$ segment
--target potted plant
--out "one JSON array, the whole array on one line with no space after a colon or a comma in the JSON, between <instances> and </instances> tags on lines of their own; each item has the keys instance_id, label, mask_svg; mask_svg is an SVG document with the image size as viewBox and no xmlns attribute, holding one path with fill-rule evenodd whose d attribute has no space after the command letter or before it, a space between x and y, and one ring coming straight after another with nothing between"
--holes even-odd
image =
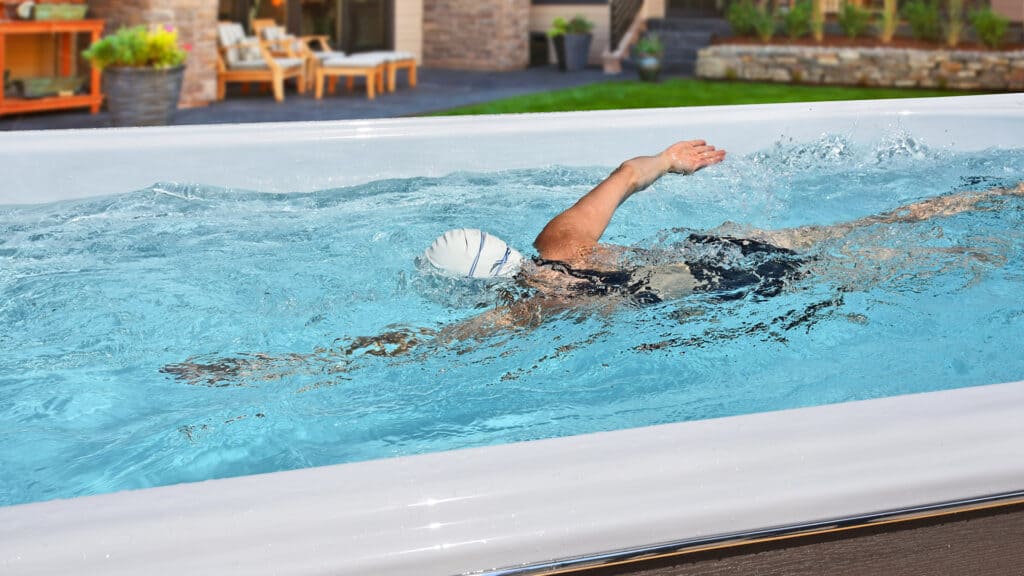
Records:
<instances>
[{"instance_id":1,"label":"potted plant","mask_svg":"<svg viewBox=\"0 0 1024 576\"><path fill-rule=\"evenodd\" d=\"M168 124L173 116L180 94L187 48L179 44L176 30L170 26L149 28L137 26L129 28L122 28L92 44L82 55L103 71L103 83L108 107L114 126L147 126Z\"/></svg>"},{"instance_id":2,"label":"potted plant","mask_svg":"<svg viewBox=\"0 0 1024 576\"><path fill-rule=\"evenodd\" d=\"M587 64L592 36L593 23L587 20L582 16L578 15L568 21L563 18L555 18L548 32L553 41L559 68L564 71L575 71L583 69Z\"/></svg>"},{"instance_id":3,"label":"potted plant","mask_svg":"<svg viewBox=\"0 0 1024 576\"><path fill-rule=\"evenodd\" d=\"M634 48L637 59L637 64L640 77L642 81L654 82L658 81L661 69L661 59L663 52L663 45L658 35L654 34L647 34L638 41Z\"/></svg>"}]
</instances>

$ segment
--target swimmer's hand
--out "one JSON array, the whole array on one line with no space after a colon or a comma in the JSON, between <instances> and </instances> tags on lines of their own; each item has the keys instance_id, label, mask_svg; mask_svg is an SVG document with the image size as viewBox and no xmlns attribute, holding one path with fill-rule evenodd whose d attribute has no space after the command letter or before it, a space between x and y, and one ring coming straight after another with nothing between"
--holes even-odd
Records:
<instances>
[{"instance_id":1,"label":"swimmer's hand","mask_svg":"<svg viewBox=\"0 0 1024 576\"><path fill-rule=\"evenodd\" d=\"M707 145L704 140L687 141L677 142L657 156L662 161L664 171L672 173L691 174L704 167L719 163L725 158L726 151L717 149L711 145Z\"/></svg>"}]
</instances>

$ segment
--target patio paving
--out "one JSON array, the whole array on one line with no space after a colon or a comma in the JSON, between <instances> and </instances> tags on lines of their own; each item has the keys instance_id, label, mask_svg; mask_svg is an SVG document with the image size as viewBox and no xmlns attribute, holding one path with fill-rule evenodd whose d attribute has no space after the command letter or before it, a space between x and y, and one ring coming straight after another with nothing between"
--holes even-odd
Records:
<instances>
[{"instance_id":1,"label":"patio paving","mask_svg":"<svg viewBox=\"0 0 1024 576\"><path fill-rule=\"evenodd\" d=\"M421 68L417 88L409 89L404 73L399 74L398 87L394 93L378 95L375 100L368 100L359 81L352 92L345 91L342 80L335 95L325 94L322 100L315 100L310 89L302 96L289 87L284 103L276 103L269 92L262 93L255 88L243 96L237 86L230 86L227 99L204 107L178 110L173 121L174 125L382 118L419 115L460 106L479 103L523 94L560 89L617 79L636 79L636 72L628 70L619 75L605 75L598 67L571 73L560 72L555 67L539 67L509 72L479 72ZM0 131L108 127L111 117L104 111L92 116L84 109L78 111L51 112L0 117Z\"/></svg>"}]
</instances>

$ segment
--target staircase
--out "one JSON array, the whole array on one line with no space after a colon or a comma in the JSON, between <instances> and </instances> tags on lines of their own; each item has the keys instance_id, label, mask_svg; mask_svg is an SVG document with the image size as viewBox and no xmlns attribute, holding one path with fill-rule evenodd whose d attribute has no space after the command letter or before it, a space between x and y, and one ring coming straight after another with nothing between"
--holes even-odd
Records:
<instances>
[{"instance_id":1,"label":"staircase","mask_svg":"<svg viewBox=\"0 0 1024 576\"><path fill-rule=\"evenodd\" d=\"M663 43L664 51L662 59L662 70L667 73L693 75L696 64L697 50L710 45L712 36L724 37L732 34L728 24L723 18L699 17L678 18L651 19L647 20L647 34L657 34Z\"/></svg>"}]
</instances>

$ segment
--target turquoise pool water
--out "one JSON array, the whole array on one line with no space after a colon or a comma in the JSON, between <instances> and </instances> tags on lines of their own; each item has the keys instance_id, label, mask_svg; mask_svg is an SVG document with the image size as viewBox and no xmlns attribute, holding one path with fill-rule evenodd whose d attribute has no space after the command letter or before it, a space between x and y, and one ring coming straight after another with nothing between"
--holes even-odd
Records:
<instances>
[{"instance_id":1,"label":"turquoise pool water","mask_svg":"<svg viewBox=\"0 0 1024 576\"><path fill-rule=\"evenodd\" d=\"M704 293L644 308L584 309L557 316L536 329L440 347L421 334L467 318L503 299L501 287L439 280L419 274L412 260L444 229L463 226L485 228L527 253L540 226L606 176L610 167L558 167L382 181L349 188L288 195L163 183L129 194L35 206L0 207L0 504L6 505L166 484L1024 379L1024 198L1001 198L981 210L919 223L869 226L808 253L814 272L777 297L722 301ZM1024 181L1024 149L961 153L931 148L907 134L893 133L870 145L854 145L834 134L809 143L788 141L687 177L668 176L624 204L604 237L607 242L672 251L690 231L712 229L726 220L764 229L848 221L928 197ZM403 356L342 353L360 338L389 331L411 335L424 342ZM181 378L161 370L187 361L217 370L217 377Z\"/></svg>"}]
</instances>

